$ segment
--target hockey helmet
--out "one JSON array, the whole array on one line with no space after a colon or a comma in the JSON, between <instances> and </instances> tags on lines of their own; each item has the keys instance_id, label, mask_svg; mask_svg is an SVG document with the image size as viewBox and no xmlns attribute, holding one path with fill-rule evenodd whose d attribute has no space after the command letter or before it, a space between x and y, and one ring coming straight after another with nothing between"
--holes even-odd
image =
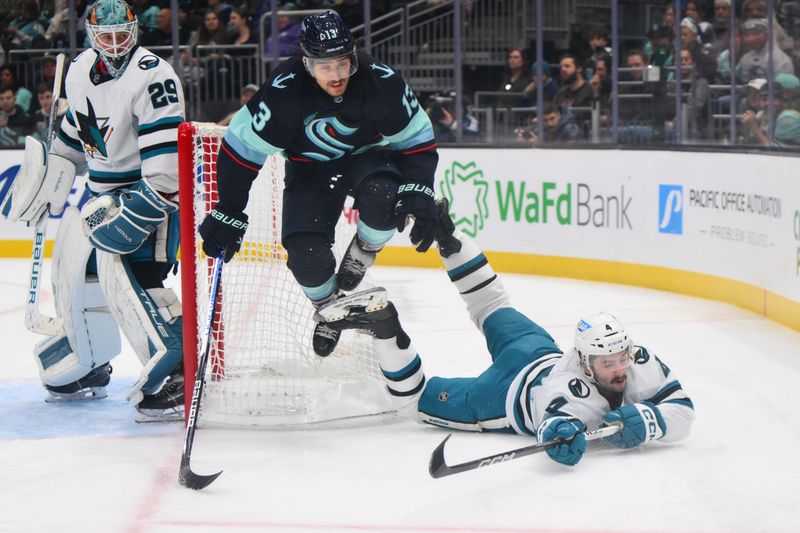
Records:
<instances>
[{"instance_id":1,"label":"hockey helmet","mask_svg":"<svg viewBox=\"0 0 800 533\"><path fill-rule=\"evenodd\" d=\"M615 354L624 352L627 356L626 362L632 357L632 342L624 327L616 317L606 312L602 312L579 319L576 328L574 345L578 358L579 366L590 379L595 380L594 370L591 363L593 357Z\"/></svg>"},{"instance_id":2,"label":"hockey helmet","mask_svg":"<svg viewBox=\"0 0 800 533\"><path fill-rule=\"evenodd\" d=\"M86 20L87 34L92 47L98 53L113 77L119 77L123 72L129 60L129 54L136 43L138 32L138 22L135 15L127 3L123 0L98 0L90 7Z\"/></svg>"},{"instance_id":3,"label":"hockey helmet","mask_svg":"<svg viewBox=\"0 0 800 533\"><path fill-rule=\"evenodd\" d=\"M304 56L303 60L307 70L314 77L320 79L342 79L351 76L357 71L358 65L355 43L351 33L338 14L334 11L327 11L322 13L306 16L301 23L299 42Z\"/></svg>"}]
</instances>

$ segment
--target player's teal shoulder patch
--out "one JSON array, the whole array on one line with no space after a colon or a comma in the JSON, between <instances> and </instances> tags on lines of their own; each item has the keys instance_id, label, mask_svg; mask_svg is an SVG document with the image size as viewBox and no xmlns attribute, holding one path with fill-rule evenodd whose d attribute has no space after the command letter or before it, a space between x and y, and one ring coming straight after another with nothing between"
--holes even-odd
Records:
<instances>
[{"instance_id":1,"label":"player's teal shoulder patch","mask_svg":"<svg viewBox=\"0 0 800 533\"><path fill-rule=\"evenodd\" d=\"M149 70L154 68L160 63L160 59L154 55L147 54L139 60L137 65L139 69L144 70Z\"/></svg>"},{"instance_id":2,"label":"player's teal shoulder patch","mask_svg":"<svg viewBox=\"0 0 800 533\"><path fill-rule=\"evenodd\" d=\"M279 89L283 89L287 88L286 82L295 78L295 73L291 73L284 75L277 75L272 82L272 87Z\"/></svg>"},{"instance_id":3,"label":"player's teal shoulder patch","mask_svg":"<svg viewBox=\"0 0 800 533\"><path fill-rule=\"evenodd\" d=\"M394 71L389 67L385 65L377 63L370 64L370 68L374 71L379 71L382 75L379 77L382 79L388 78L394 75Z\"/></svg>"}]
</instances>

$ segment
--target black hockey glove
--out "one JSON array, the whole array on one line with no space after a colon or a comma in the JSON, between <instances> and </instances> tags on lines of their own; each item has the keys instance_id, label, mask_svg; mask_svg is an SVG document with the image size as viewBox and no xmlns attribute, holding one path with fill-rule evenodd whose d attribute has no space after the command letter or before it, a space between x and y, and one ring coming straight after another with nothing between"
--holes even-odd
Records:
<instances>
[{"instance_id":1,"label":"black hockey glove","mask_svg":"<svg viewBox=\"0 0 800 533\"><path fill-rule=\"evenodd\" d=\"M218 203L215 207L205 218L199 227L199 233L203 240L203 250L209 257L217 257L221 251L225 251L224 262L229 262L240 249L244 235L248 226L248 218L246 213L230 210Z\"/></svg>"},{"instance_id":2,"label":"black hockey glove","mask_svg":"<svg viewBox=\"0 0 800 533\"><path fill-rule=\"evenodd\" d=\"M399 187L395 209L395 214L397 218L397 230L403 232L408 215L414 216L415 220L409 235L410 240L418 252L426 252L433 242L437 224L437 210L434 199L434 192L428 185L417 183L407 183Z\"/></svg>"}]
</instances>

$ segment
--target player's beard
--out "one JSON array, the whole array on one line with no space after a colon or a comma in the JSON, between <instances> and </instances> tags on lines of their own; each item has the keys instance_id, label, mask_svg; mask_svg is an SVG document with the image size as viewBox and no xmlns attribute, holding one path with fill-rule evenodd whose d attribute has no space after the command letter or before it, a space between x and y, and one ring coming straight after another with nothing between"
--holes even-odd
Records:
<instances>
[{"instance_id":1,"label":"player's beard","mask_svg":"<svg viewBox=\"0 0 800 533\"><path fill-rule=\"evenodd\" d=\"M349 78L345 78L336 82L329 81L325 82L325 86L323 88L329 95L334 97L343 95L348 85Z\"/></svg>"}]
</instances>

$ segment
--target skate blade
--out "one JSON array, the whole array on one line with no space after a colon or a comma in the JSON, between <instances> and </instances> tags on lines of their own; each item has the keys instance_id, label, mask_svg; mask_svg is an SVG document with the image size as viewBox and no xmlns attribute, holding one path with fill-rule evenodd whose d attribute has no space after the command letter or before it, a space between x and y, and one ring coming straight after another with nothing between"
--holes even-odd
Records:
<instances>
[{"instance_id":1,"label":"skate blade","mask_svg":"<svg viewBox=\"0 0 800 533\"><path fill-rule=\"evenodd\" d=\"M61 403L73 401L88 400L97 400L107 398L107 393L105 387L93 387L72 393L55 393L51 391L48 391L48 395L45 399L45 403Z\"/></svg>"},{"instance_id":2,"label":"skate blade","mask_svg":"<svg viewBox=\"0 0 800 533\"><path fill-rule=\"evenodd\" d=\"M373 312L385 308L388 304L388 294L385 288L381 287L376 287L367 290L338 298L332 302L321 307L314 313L314 319L318 322L334 322L346 318L350 312L351 309L355 307L364 308L366 312Z\"/></svg>"},{"instance_id":3,"label":"skate blade","mask_svg":"<svg viewBox=\"0 0 800 533\"><path fill-rule=\"evenodd\" d=\"M185 418L183 409L178 410L178 409L162 411L148 410L138 410L138 408L134 420L138 423L152 423L175 422L183 422Z\"/></svg>"}]
</instances>

